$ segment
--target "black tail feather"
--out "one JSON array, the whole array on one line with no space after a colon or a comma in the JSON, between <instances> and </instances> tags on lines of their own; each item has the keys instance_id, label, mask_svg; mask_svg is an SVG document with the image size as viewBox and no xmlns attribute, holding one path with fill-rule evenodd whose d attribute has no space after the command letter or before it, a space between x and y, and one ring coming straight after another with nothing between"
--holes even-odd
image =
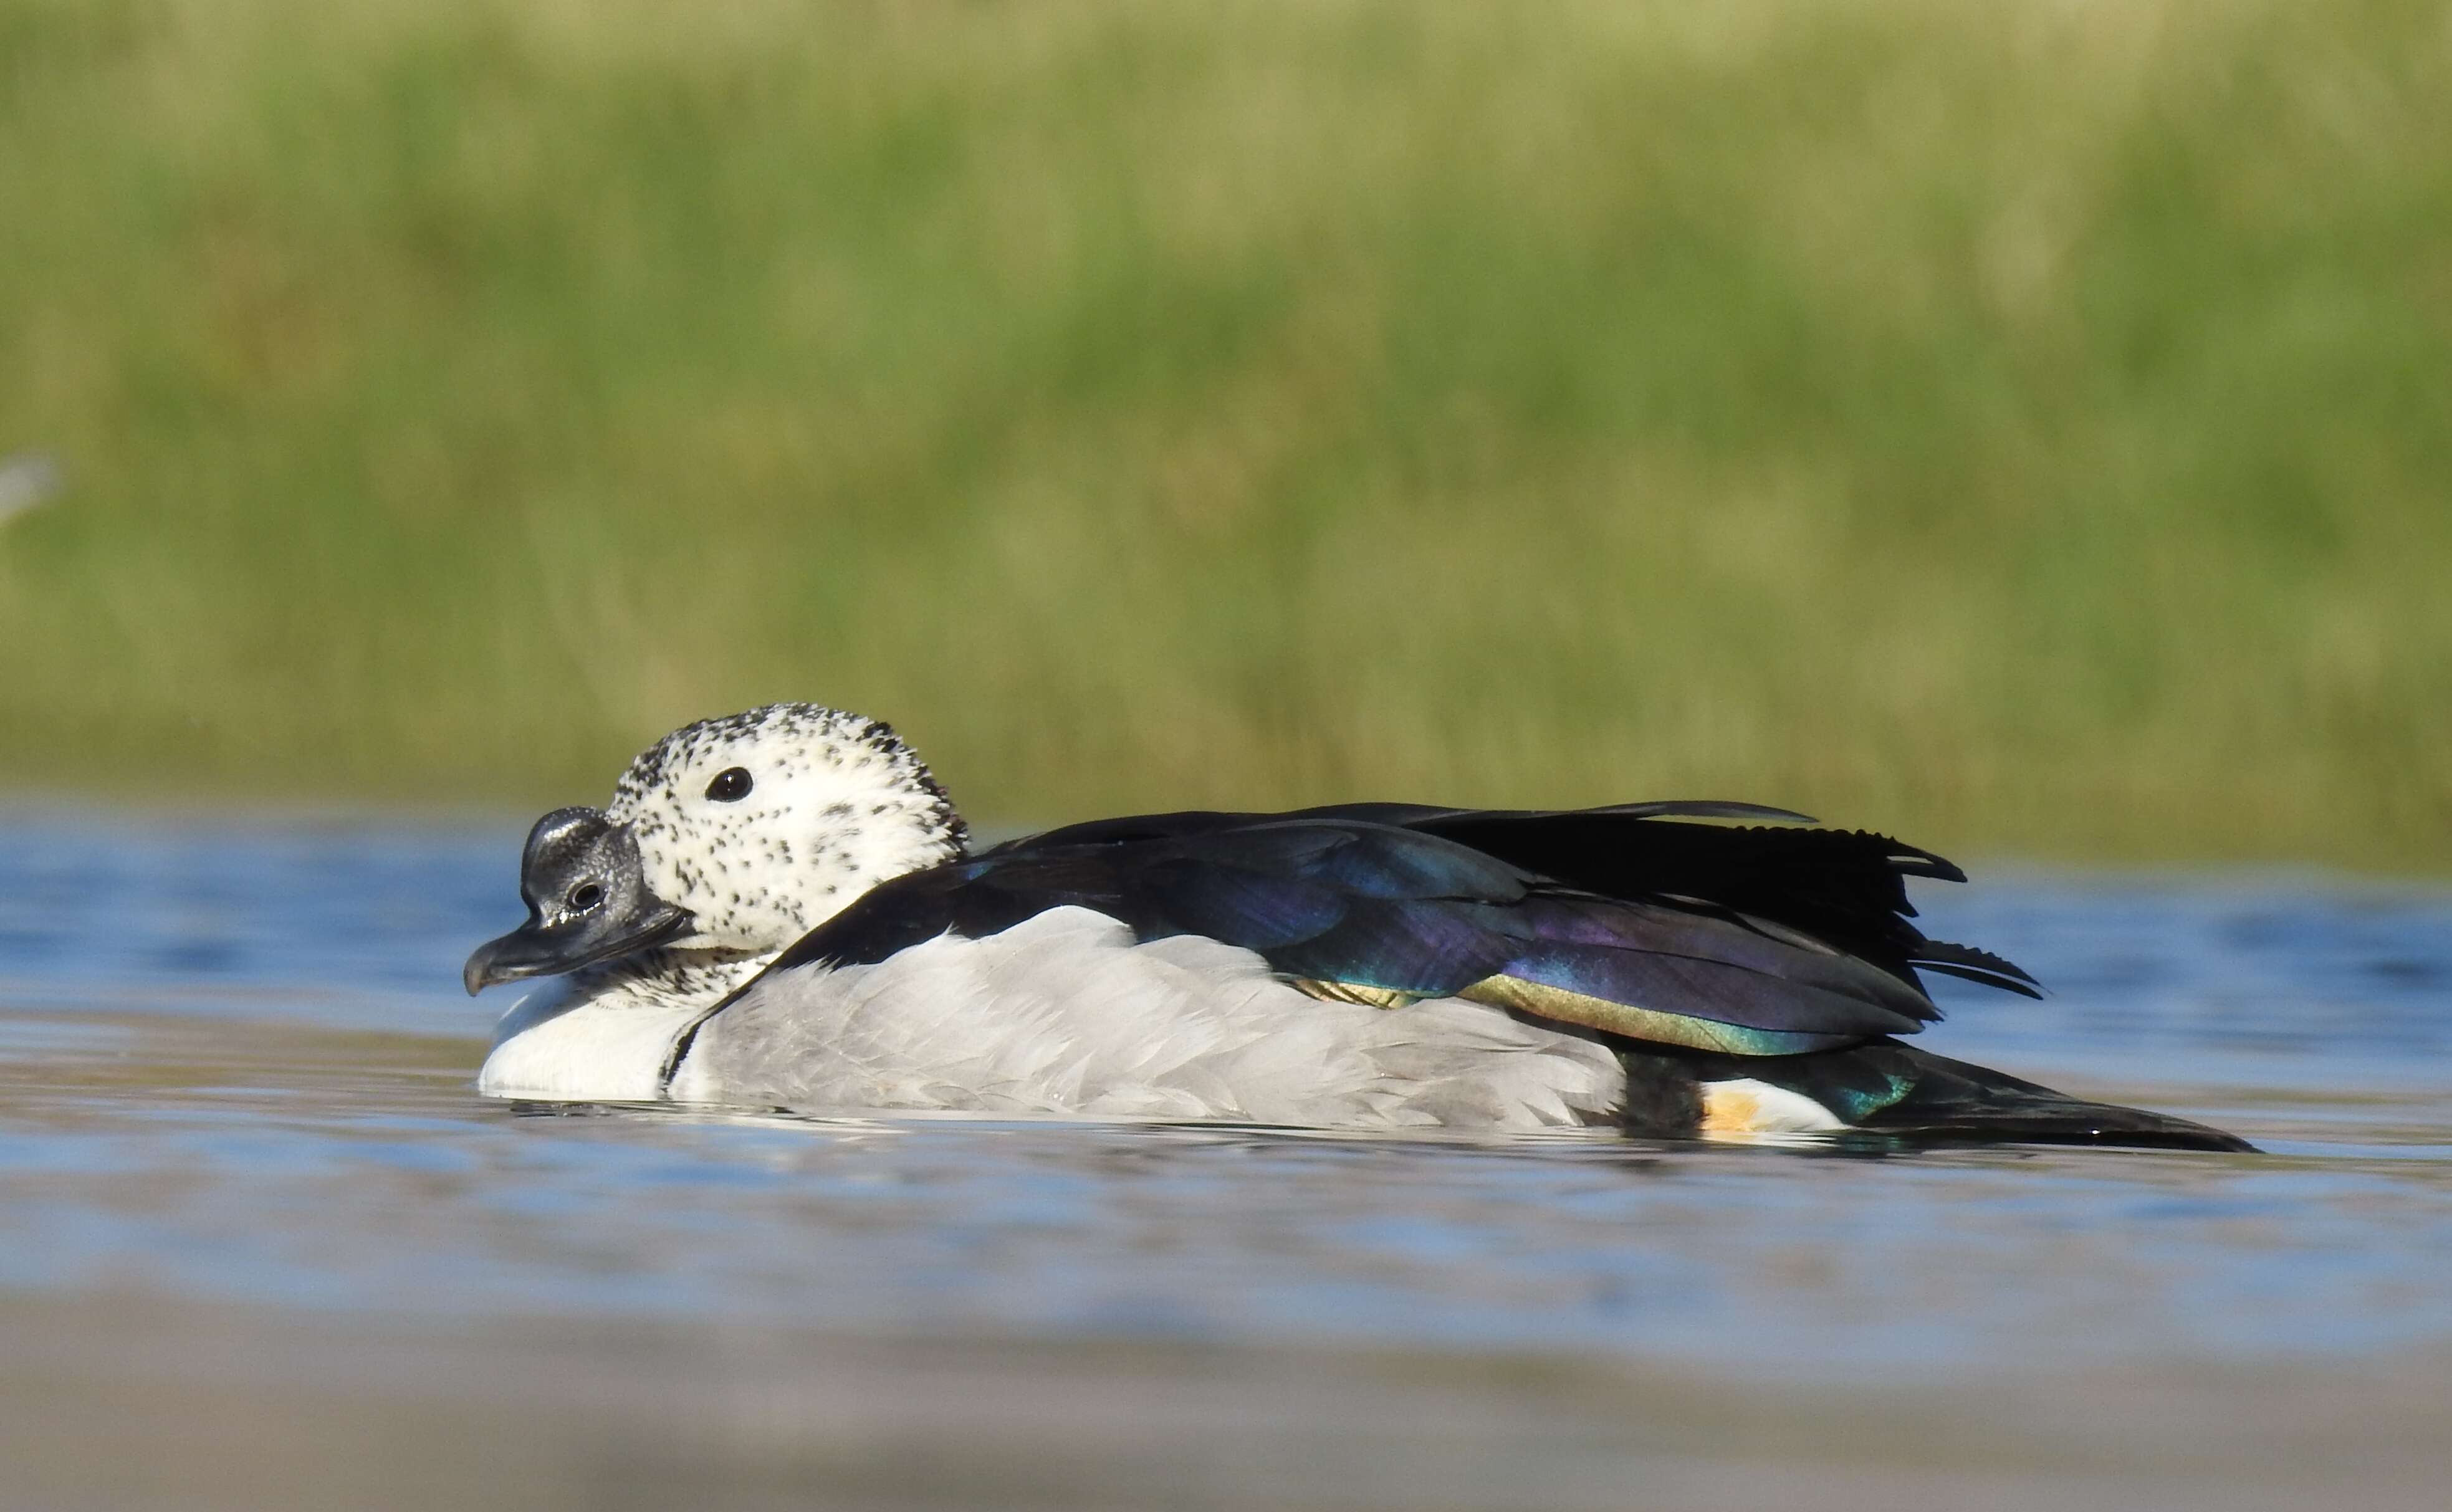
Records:
<instances>
[{"instance_id":1,"label":"black tail feather","mask_svg":"<svg viewBox=\"0 0 2452 1512\"><path fill-rule=\"evenodd\" d=\"M2171 1115L2078 1098L2000 1072L1895 1043L1877 1043L1836 1054L1864 1057L1893 1078L1909 1078L1905 1092L1895 1100L1850 1122L1863 1129L1926 1143L2030 1143L2242 1152L2255 1148L2229 1133Z\"/></svg>"},{"instance_id":2,"label":"black tail feather","mask_svg":"<svg viewBox=\"0 0 2452 1512\"><path fill-rule=\"evenodd\" d=\"M1844 1050L1770 1058L1691 1054L1675 1057L1683 1072L1703 1083L1750 1078L1799 1093L1829 1110L1852 1129L1919 1145L2044 1144L2239 1152L2253 1152L2255 1147L2225 1131L2171 1115L2078 1098L2007 1074L1885 1039ZM1647 1052L1623 1053L1632 1081L1656 1083L1669 1057Z\"/></svg>"}]
</instances>

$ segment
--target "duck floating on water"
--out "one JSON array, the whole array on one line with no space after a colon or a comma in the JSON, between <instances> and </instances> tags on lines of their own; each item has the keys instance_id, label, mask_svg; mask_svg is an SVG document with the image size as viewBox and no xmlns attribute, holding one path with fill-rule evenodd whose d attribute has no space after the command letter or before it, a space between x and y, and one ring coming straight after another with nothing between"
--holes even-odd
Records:
<instances>
[{"instance_id":1,"label":"duck floating on water","mask_svg":"<svg viewBox=\"0 0 2452 1512\"><path fill-rule=\"evenodd\" d=\"M1649 802L1576 811L1480 811L1368 802L1277 814L1186 812L1079 823L973 853L964 820L921 759L882 722L815 705L784 702L683 727L638 756L604 809L563 808L536 822L522 859L528 922L471 954L465 987L556 976L507 1012L479 1079L484 1094L538 1101L657 1102L819 1113L938 1110L1370 1129L1610 1127L1656 1137L1872 1134L1908 1142L2027 1142L2241 1151L2243 1140L2177 1117L2083 1100L1902 1043L1940 1016L1918 974L1938 972L2034 997L2033 978L2005 958L1919 933L1905 880L1966 878L1941 856L1874 834L1826 829L1787 811L1723 802Z\"/></svg>"}]
</instances>

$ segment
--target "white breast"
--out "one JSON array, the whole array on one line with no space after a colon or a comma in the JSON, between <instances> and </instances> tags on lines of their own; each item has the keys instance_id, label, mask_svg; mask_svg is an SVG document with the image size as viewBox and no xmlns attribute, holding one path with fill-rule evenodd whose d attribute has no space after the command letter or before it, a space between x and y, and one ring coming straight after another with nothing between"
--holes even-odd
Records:
<instances>
[{"instance_id":1,"label":"white breast","mask_svg":"<svg viewBox=\"0 0 2452 1512\"><path fill-rule=\"evenodd\" d=\"M1123 924L1089 910L1063 907L980 940L944 935L871 966L772 972L700 1030L669 1090L676 1100L804 1110L941 1109L1245 1121L1299 1126L1541 1128L1606 1121L1623 1092L1623 1072L1610 1051L1586 1040L1517 1022L1499 1010L1448 998L1394 1010L1317 1001L1283 984L1257 954L1200 937L1137 943Z\"/></svg>"},{"instance_id":2,"label":"white breast","mask_svg":"<svg viewBox=\"0 0 2452 1512\"><path fill-rule=\"evenodd\" d=\"M662 1097L662 1071L673 1042L705 1005L640 998L618 992L584 1000L575 997L562 982L541 987L515 1004L497 1029L497 1043L479 1072L479 1090L485 1095L552 1101L647 1101Z\"/></svg>"}]
</instances>

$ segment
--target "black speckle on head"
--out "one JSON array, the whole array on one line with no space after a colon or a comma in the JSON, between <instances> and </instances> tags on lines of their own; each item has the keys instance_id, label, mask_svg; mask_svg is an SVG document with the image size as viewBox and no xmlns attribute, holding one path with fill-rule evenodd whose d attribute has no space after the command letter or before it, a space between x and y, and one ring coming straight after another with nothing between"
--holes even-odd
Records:
<instances>
[{"instance_id":1,"label":"black speckle on head","mask_svg":"<svg viewBox=\"0 0 2452 1512\"><path fill-rule=\"evenodd\" d=\"M779 703L698 722L672 733L639 756L617 783L611 808L644 816L647 796L661 794L667 805L679 805L679 781L706 753L739 740L774 736L785 749L781 759L821 762L839 768L860 757L880 758L890 774L926 795L928 802L918 817L959 855L968 852L969 831L943 788L921 759L884 722L808 703ZM893 806L880 803L875 810L880 817Z\"/></svg>"},{"instance_id":2,"label":"black speckle on head","mask_svg":"<svg viewBox=\"0 0 2452 1512\"><path fill-rule=\"evenodd\" d=\"M778 704L696 723L671 733L635 759L617 783L606 815L657 841L651 858L682 903L699 911L710 939L755 939L784 928L804 929L817 896L839 901L902 872L959 858L968 852L968 831L941 785L916 754L882 722L809 704Z\"/></svg>"}]
</instances>

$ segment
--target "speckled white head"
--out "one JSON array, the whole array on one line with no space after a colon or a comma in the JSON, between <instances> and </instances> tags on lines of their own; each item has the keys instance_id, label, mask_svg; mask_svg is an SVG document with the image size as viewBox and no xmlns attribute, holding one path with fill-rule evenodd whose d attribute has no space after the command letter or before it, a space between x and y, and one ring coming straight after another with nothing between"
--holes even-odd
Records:
<instances>
[{"instance_id":1,"label":"speckled white head","mask_svg":"<svg viewBox=\"0 0 2452 1512\"><path fill-rule=\"evenodd\" d=\"M681 950L780 952L875 886L899 875L958 858L967 850L967 828L925 764L886 724L862 717L806 703L780 703L685 726L637 756L619 781L604 816L631 829L651 892L695 915L692 932L671 942Z\"/></svg>"}]
</instances>

